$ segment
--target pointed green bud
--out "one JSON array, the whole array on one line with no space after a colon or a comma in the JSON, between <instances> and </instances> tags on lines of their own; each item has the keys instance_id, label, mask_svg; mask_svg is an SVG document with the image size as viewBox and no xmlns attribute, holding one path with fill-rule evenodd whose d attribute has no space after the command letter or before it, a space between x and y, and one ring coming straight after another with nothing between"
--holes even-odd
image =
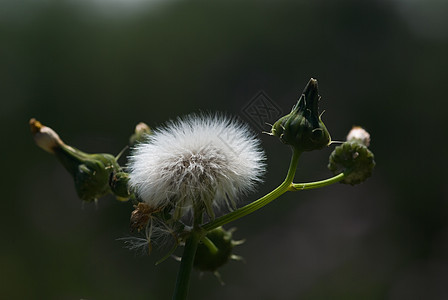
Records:
<instances>
[{"instance_id":1,"label":"pointed green bud","mask_svg":"<svg viewBox=\"0 0 448 300\"><path fill-rule=\"evenodd\" d=\"M329 145L331 139L329 133L321 119L321 116L318 111L318 103L321 97L318 93L318 84L316 79L311 78L302 93L297 103L289 114L281 118L272 126L271 133L273 135L278 136L283 143L290 145L301 151L310 151L317 150Z\"/></svg>"},{"instance_id":2,"label":"pointed green bud","mask_svg":"<svg viewBox=\"0 0 448 300\"><path fill-rule=\"evenodd\" d=\"M213 244L210 246L203 242L201 242L198 246L194 261L194 267L201 271L209 271L214 272L220 267L227 263L231 259L233 258L232 251L235 245L238 245L239 243L232 240L232 236L233 230L226 231L221 227L219 227L210 231L206 234L207 239Z\"/></svg>"},{"instance_id":3,"label":"pointed green bud","mask_svg":"<svg viewBox=\"0 0 448 300\"><path fill-rule=\"evenodd\" d=\"M30 119L30 128L36 143L39 147L56 156L65 168L73 177L75 183L75 187L78 195L82 200L91 202L110 193L109 180L112 172L121 170L114 156L109 154L88 154L83 152L64 143L59 137L55 131L48 127L43 125L35 119Z\"/></svg>"},{"instance_id":4,"label":"pointed green bud","mask_svg":"<svg viewBox=\"0 0 448 300\"><path fill-rule=\"evenodd\" d=\"M151 130L149 126L146 124L142 122L141 122L136 125L134 133L130 138L129 140L129 144L132 146L136 144L137 143L144 141L146 135L147 135L151 134Z\"/></svg>"},{"instance_id":5,"label":"pointed green bud","mask_svg":"<svg viewBox=\"0 0 448 300\"><path fill-rule=\"evenodd\" d=\"M345 176L341 183L353 185L361 183L371 176L375 165L374 154L366 147L370 142L370 136L367 131L366 131L360 127L354 127L347 137L348 141L339 146L335 147L334 151L330 155L328 167L334 174L344 172Z\"/></svg>"}]
</instances>

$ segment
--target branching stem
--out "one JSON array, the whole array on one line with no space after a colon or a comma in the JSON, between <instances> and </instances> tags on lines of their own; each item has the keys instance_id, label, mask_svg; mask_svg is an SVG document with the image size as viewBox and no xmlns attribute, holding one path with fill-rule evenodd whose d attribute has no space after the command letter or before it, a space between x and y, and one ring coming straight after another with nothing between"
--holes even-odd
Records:
<instances>
[{"instance_id":1,"label":"branching stem","mask_svg":"<svg viewBox=\"0 0 448 300\"><path fill-rule=\"evenodd\" d=\"M227 214L216 219L202 226L203 229L208 232L213 229L233 221L251 213L261 208L280 196L287 191L290 187L294 178L298 162L301 152L294 149L287 175L285 180L275 189L271 192L257 200L247 205Z\"/></svg>"},{"instance_id":2,"label":"branching stem","mask_svg":"<svg viewBox=\"0 0 448 300\"><path fill-rule=\"evenodd\" d=\"M323 180L314 182L306 183L293 183L288 189L288 191L296 191L312 189L318 188L330 185L336 183L340 181L345 178L345 173L341 173L333 177Z\"/></svg>"},{"instance_id":3,"label":"branching stem","mask_svg":"<svg viewBox=\"0 0 448 300\"><path fill-rule=\"evenodd\" d=\"M194 261L194 257L200 240L212 251L218 251L216 247L204 234L209 231L245 216L261 208L288 191L297 191L317 188L326 186L341 181L345 176L344 172L328 179L315 182L305 183L293 183L294 178L298 162L301 152L294 149L286 178L278 187L266 195L251 203L245 206L209 222L202 226L198 226L202 222L202 218L195 218L195 224L188 238L187 239L177 279L175 292L173 298L175 300L183 300L187 298L189 280ZM196 210L194 215L198 215Z\"/></svg>"}]
</instances>

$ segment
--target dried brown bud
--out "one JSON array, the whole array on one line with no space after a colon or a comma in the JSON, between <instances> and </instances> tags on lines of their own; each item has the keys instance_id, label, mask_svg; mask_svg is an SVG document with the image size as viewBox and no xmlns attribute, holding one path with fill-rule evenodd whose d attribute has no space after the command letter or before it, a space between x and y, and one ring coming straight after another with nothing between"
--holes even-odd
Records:
<instances>
[{"instance_id":1,"label":"dried brown bud","mask_svg":"<svg viewBox=\"0 0 448 300\"><path fill-rule=\"evenodd\" d=\"M139 232L146 227L149 221L151 214L153 211L149 205L143 202L141 202L137 204L139 205L134 205L135 210L131 213L130 224L131 231L137 230Z\"/></svg>"}]
</instances>

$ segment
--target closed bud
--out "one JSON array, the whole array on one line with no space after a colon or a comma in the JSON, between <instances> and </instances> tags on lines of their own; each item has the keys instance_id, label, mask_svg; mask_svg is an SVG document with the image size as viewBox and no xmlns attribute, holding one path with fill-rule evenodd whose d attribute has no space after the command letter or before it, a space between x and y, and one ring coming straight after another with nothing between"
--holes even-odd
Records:
<instances>
[{"instance_id":1,"label":"closed bud","mask_svg":"<svg viewBox=\"0 0 448 300\"><path fill-rule=\"evenodd\" d=\"M109 183L112 192L121 200L126 200L130 198L131 194L129 190L128 184L129 178L129 174L125 172L119 171L111 173Z\"/></svg>"},{"instance_id":2,"label":"closed bud","mask_svg":"<svg viewBox=\"0 0 448 300\"><path fill-rule=\"evenodd\" d=\"M137 124L135 128L134 134L130 137L129 142L131 146L136 145L134 144L142 142L145 140L145 136L151 134L151 130L149 126L146 124L142 122L141 122Z\"/></svg>"},{"instance_id":3,"label":"closed bud","mask_svg":"<svg viewBox=\"0 0 448 300\"><path fill-rule=\"evenodd\" d=\"M328 167L335 174L342 172L346 173L344 179L339 182L352 185L361 183L371 176L375 165L374 155L367 147L370 141L370 137L369 133L360 127L354 127L347 137L348 141L339 146L335 147L334 151L330 155Z\"/></svg>"},{"instance_id":4,"label":"closed bud","mask_svg":"<svg viewBox=\"0 0 448 300\"><path fill-rule=\"evenodd\" d=\"M318 112L318 103L321 97L318 93L318 84L316 79L311 78L300 97L297 103L289 114L281 118L272 126L271 133L273 135L278 136L283 143L293 146L297 151L308 151L317 150L329 145L331 139L329 133L321 119L321 116Z\"/></svg>"},{"instance_id":5,"label":"closed bud","mask_svg":"<svg viewBox=\"0 0 448 300\"><path fill-rule=\"evenodd\" d=\"M210 247L203 243L199 243L196 253L194 261L194 267L201 271L205 271L216 272L218 268L222 266L232 259L237 260L242 260L239 256L232 254L233 248L237 245L243 243L243 241L236 241L232 240L232 234L234 230L230 230L226 231L222 227L218 227L208 232L206 236L217 248L213 251Z\"/></svg>"}]
</instances>

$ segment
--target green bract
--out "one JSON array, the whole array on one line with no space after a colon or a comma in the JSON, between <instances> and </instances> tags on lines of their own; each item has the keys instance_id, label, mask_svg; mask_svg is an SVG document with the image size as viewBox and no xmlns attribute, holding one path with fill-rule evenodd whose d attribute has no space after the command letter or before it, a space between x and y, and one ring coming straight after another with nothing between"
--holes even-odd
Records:
<instances>
[{"instance_id":1,"label":"green bract","mask_svg":"<svg viewBox=\"0 0 448 300\"><path fill-rule=\"evenodd\" d=\"M299 151L310 151L320 149L328 145L331 139L329 133L321 119L321 117L318 112L318 103L321 98L318 93L318 84L316 79L311 78L300 97L297 103L289 114L281 118L272 126L271 133L273 135L278 136L283 143L293 146Z\"/></svg>"},{"instance_id":2,"label":"green bract","mask_svg":"<svg viewBox=\"0 0 448 300\"><path fill-rule=\"evenodd\" d=\"M356 141L346 142L334 149L330 156L328 167L334 174L344 172L345 178L339 182L353 185L361 183L371 176L375 163L373 153L364 145Z\"/></svg>"}]
</instances>

